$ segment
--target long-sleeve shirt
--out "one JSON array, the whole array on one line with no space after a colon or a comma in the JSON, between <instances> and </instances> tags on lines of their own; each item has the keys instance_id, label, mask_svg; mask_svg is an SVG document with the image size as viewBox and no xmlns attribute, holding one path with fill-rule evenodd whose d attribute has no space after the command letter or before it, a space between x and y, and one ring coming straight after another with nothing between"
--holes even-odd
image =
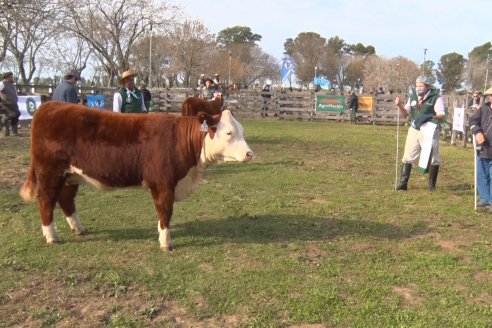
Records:
<instances>
[{"instance_id":1,"label":"long-sleeve shirt","mask_svg":"<svg viewBox=\"0 0 492 328\"><path fill-rule=\"evenodd\" d=\"M477 155L481 158L487 158L492 159L492 114L491 103L487 102L480 107L471 117L469 121L470 128L471 132L475 135L481 131L485 136L485 141L482 145L481 149Z\"/></svg>"}]
</instances>

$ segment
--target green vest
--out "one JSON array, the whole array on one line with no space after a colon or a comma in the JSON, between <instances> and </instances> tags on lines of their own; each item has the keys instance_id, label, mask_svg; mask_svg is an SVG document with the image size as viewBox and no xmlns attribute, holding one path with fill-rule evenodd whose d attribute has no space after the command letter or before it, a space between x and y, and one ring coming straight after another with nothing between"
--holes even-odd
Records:
<instances>
[{"instance_id":1,"label":"green vest","mask_svg":"<svg viewBox=\"0 0 492 328\"><path fill-rule=\"evenodd\" d=\"M421 109L418 108L418 97L415 91L410 93L410 106L411 104L410 117L411 121L415 120L418 117L425 114L431 114L436 115L434 110L434 106L440 94L434 89L430 89L430 90L422 105ZM433 123L438 124L439 120L435 119L431 119Z\"/></svg>"},{"instance_id":2,"label":"green vest","mask_svg":"<svg viewBox=\"0 0 492 328\"><path fill-rule=\"evenodd\" d=\"M135 88L134 89L133 94L128 92L126 88L122 88L118 91L121 95L122 99L122 104L121 113L145 113L143 112L142 111L142 94L140 90Z\"/></svg>"}]
</instances>

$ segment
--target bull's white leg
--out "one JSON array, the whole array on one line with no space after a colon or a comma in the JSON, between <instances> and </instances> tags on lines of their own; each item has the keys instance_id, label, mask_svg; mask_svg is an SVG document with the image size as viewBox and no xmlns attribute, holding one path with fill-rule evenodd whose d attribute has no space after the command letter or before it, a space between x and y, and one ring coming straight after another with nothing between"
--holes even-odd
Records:
<instances>
[{"instance_id":1,"label":"bull's white leg","mask_svg":"<svg viewBox=\"0 0 492 328\"><path fill-rule=\"evenodd\" d=\"M59 239L56 233L54 226L54 222L47 226L42 225L43 236L45 237L48 244L54 244L59 242Z\"/></svg>"},{"instance_id":2,"label":"bull's white leg","mask_svg":"<svg viewBox=\"0 0 492 328\"><path fill-rule=\"evenodd\" d=\"M78 216L76 212L74 212L71 216L67 217L66 218L67 221L72 231L73 230L74 231L76 235L80 235L84 233L85 232L85 228L82 226Z\"/></svg>"},{"instance_id":3,"label":"bull's white leg","mask_svg":"<svg viewBox=\"0 0 492 328\"><path fill-rule=\"evenodd\" d=\"M161 250L165 251L169 251L173 250L172 240L171 239L170 230L167 228L161 229L159 220L158 223L159 241Z\"/></svg>"}]
</instances>

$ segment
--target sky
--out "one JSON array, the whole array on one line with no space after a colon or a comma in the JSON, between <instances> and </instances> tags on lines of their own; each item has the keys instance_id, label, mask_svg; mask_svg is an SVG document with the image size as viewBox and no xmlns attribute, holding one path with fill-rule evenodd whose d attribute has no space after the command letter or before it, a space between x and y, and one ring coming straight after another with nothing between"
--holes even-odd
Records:
<instances>
[{"instance_id":1,"label":"sky","mask_svg":"<svg viewBox=\"0 0 492 328\"><path fill-rule=\"evenodd\" d=\"M462 55L466 59L474 48L492 40L492 33L488 30L492 15L492 0L472 0L466 1L442 0L295 0L268 1L264 0L170 0L171 3L181 6L186 18L201 21L213 35L226 28L236 26L249 26L252 32L262 36L261 42L256 42L264 51L281 61L284 56L284 42L289 38L295 39L301 32L314 32L327 39L337 36L349 44L361 43L365 46L372 45L376 50L376 54L388 59L402 56L414 61L419 65L425 60L432 60L437 65L443 55L455 52Z\"/></svg>"}]
</instances>

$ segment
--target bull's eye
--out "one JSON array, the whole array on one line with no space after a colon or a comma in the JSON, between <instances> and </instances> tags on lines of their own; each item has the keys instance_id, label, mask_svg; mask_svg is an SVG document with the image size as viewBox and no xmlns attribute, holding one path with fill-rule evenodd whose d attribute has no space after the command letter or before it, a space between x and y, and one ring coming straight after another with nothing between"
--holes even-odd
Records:
<instances>
[{"instance_id":1,"label":"bull's eye","mask_svg":"<svg viewBox=\"0 0 492 328\"><path fill-rule=\"evenodd\" d=\"M234 133L232 131L228 131L226 134L229 136L230 136Z\"/></svg>"}]
</instances>

